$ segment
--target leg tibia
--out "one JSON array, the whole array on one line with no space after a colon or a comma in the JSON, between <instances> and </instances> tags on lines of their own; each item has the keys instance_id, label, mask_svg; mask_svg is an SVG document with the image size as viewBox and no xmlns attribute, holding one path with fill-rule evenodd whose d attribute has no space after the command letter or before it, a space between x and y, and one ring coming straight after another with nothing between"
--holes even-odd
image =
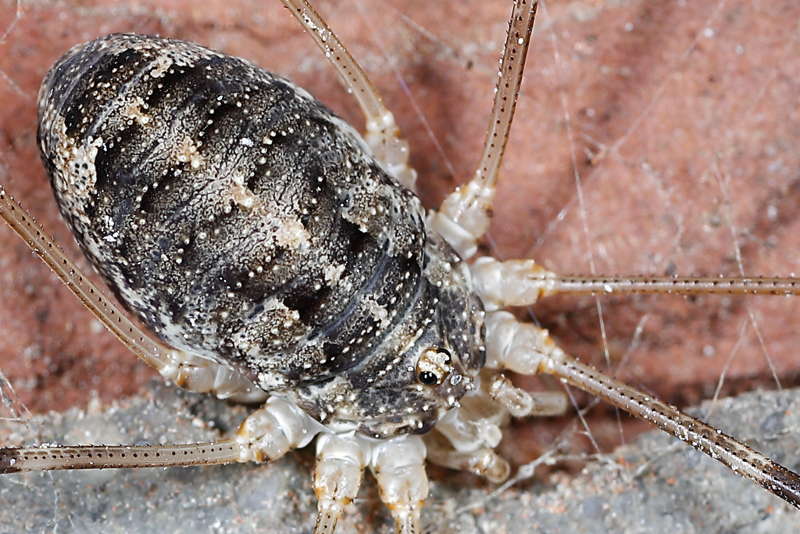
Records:
<instances>
[{"instance_id":1,"label":"leg tibia","mask_svg":"<svg viewBox=\"0 0 800 534\"><path fill-rule=\"evenodd\" d=\"M252 461L261 462L267 459L273 460L282 456L291 449L302 447L309 443L322 427L293 403L280 398L273 397L269 399L266 405L249 415L240 426L237 432L236 440L242 447L242 461Z\"/></svg>"},{"instance_id":2,"label":"leg tibia","mask_svg":"<svg viewBox=\"0 0 800 534\"><path fill-rule=\"evenodd\" d=\"M210 360L201 358L167 346L129 319L119 306L110 299L71 261L22 206L3 190L0 184L0 217L28 244L98 320L138 357L165 377L182 387L191 391L216 394L221 397L248 402L262 402L266 397L244 377L237 372Z\"/></svg>"},{"instance_id":3,"label":"leg tibia","mask_svg":"<svg viewBox=\"0 0 800 534\"><path fill-rule=\"evenodd\" d=\"M33 471L79 469L132 468L223 464L240 461L241 447L235 440L225 440L218 442L174 445L134 446L71 446L16 448L0 448L0 474Z\"/></svg>"},{"instance_id":4,"label":"leg tibia","mask_svg":"<svg viewBox=\"0 0 800 534\"><path fill-rule=\"evenodd\" d=\"M103 445L19 448L0 448L0 474L13 472L64 469L85 469L158 467L219 464L236 462L263 461L280 457L290 449L305 446L320 430L320 425L293 404L282 399L272 397L264 407L254 412L243 421L235 438L209 443L197 443L176 445L134 446L107 446Z\"/></svg>"},{"instance_id":5,"label":"leg tibia","mask_svg":"<svg viewBox=\"0 0 800 534\"><path fill-rule=\"evenodd\" d=\"M362 473L366 463L364 451L355 438L341 437L328 433L323 433L317 439L317 457L314 475L314 488L318 501L318 511L314 534L328 534L334 531L336 524L343 513L344 507L356 497L360 485Z\"/></svg>"},{"instance_id":6,"label":"leg tibia","mask_svg":"<svg viewBox=\"0 0 800 534\"><path fill-rule=\"evenodd\" d=\"M400 438L395 438L379 444L374 449L370 466L378 482L382 500L390 510L395 521L397 534L414 534L420 532L419 523L421 509L428 492L428 482L425 468L426 448L420 436L405 436Z\"/></svg>"},{"instance_id":7,"label":"leg tibia","mask_svg":"<svg viewBox=\"0 0 800 534\"><path fill-rule=\"evenodd\" d=\"M722 463L739 474L751 480L800 509L800 475L789 470L717 429L681 412L677 409L600 372L568 355L553 342L546 331L529 324L520 324L507 312L487 313L487 365L497 368L504 368L527 374L550 374L623 410L640 419L650 422L666 432Z\"/></svg>"},{"instance_id":8,"label":"leg tibia","mask_svg":"<svg viewBox=\"0 0 800 534\"><path fill-rule=\"evenodd\" d=\"M514 3L505 42L493 107L482 155L478 167L472 180L447 197L438 212L432 212L429 224L465 259L471 257L477 249L477 240L488 230L497 177L507 141L521 82L536 9L536 2L523 1Z\"/></svg>"}]
</instances>

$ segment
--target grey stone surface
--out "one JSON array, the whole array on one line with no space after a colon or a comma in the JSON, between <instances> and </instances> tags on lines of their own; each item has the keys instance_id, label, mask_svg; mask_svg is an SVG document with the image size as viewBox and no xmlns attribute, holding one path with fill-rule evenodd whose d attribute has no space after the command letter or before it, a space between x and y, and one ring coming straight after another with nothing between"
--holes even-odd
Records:
<instances>
[{"instance_id":1,"label":"grey stone surface","mask_svg":"<svg viewBox=\"0 0 800 534\"><path fill-rule=\"evenodd\" d=\"M726 471L715 462L658 432L651 433L586 468L579 477L554 476L547 482L529 482L495 493L465 476L436 477L424 516L426 532L493 533L515 532L628 533L731 533L790 532L800 530L800 513L764 491ZM190 533L311 532L315 502L309 483L313 454L306 449L271 465L12 474L0 477L0 533L41 532L78 533ZM3 444L64 443L172 443L213 439L233 429L246 411L205 397L180 392L164 386L154 386L139 396L108 407L32 417L26 423L0 422L0 439ZM754 393L716 403L710 421L792 468L800 470L800 391ZM357 502L353 504L339 532L391 532L390 522L369 476Z\"/></svg>"}]
</instances>

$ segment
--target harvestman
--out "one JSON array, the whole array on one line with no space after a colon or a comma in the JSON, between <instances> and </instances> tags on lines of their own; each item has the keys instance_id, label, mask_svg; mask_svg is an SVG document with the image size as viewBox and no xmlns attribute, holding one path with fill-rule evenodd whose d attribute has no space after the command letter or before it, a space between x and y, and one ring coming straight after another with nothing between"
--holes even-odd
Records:
<instances>
[{"instance_id":1,"label":"harvestman","mask_svg":"<svg viewBox=\"0 0 800 534\"><path fill-rule=\"evenodd\" d=\"M517 321L504 307L529 305L544 296L560 293L718 293L799 294L798 280L789 278L563 277L543 270L529 260L500 261L482 256L470 264L472 283L487 312L485 319L487 361L475 388L422 440L415 436L377 439L332 432L301 413L287 401L276 396L246 419L235 438L212 443L165 446L103 446L0 449L0 469L6 472L59 469L196 465L273 460L292 448L305 445L317 435L318 461L314 484L320 502L316 532L332 532L345 504L355 498L363 468L369 466L378 480L383 499L391 509L399 532L418 532L419 511L428 490L423 468L425 458L444 466L473 471L497 482L508 476L508 464L492 451L500 438L500 425L511 415L520 416L553 413L564 405L550 394L529 394L513 387L501 372L505 369L525 374L550 374L660 427L796 506L800 505L800 480L798 476L720 432L578 362L559 349L544 330ZM89 282L11 197L0 187L0 214L81 300L132 351L167 378L187 389L245 401L263 401L267 396L242 375L217 363L173 349L132 323ZM428 230L438 233L465 260L477 253L477 243L488 227L496 179L511 123L536 7L520 0L514 7L484 153L473 180L446 198L439 211L428 212ZM356 63L309 5L302 1L283 1L314 38L358 100L367 120L366 140L377 160L401 183L413 190L415 174L406 164L408 153L391 116ZM424 371L435 375L450 363L434 354Z\"/></svg>"}]
</instances>

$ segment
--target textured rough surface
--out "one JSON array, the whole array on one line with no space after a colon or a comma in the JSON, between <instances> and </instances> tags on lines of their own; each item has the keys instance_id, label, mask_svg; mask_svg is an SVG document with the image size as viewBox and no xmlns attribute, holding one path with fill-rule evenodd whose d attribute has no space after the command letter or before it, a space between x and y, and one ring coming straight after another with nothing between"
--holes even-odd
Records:
<instances>
[{"instance_id":1,"label":"textured rough surface","mask_svg":"<svg viewBox=\"0 0 800 534\"><path fill-rule=\"evenodd\" d=\"M587 468L573 481L558 474L490 495L491 488L476 486L476 479L444 473L435 479L423 519L428 533L526 532L643 533L749 533L790 532L800 528L800 513L754 485L727 472L709 458L654 431ZM268 466L92 471L0 476L0 532L126 533L165 532L295 533L310 532L315 504L308 471L314 455L302 450ZM4 422L0 428L2 442L58 441L159 442L211 439L232 429L244 412L196 395L158 386L139 397L118 402L114 407L34 417L26 426ZM797 441L800 430L800 399L796 390L779 393L755 393L717 403L711 420L796 469L800 466ZM374 483L365 484L356 503L350 506L340 532L391 532L385 511L381 509Z\"/></svg>"},{"instance_id":2,"label":"textured rough surface","mask_svg":"<svg viewBox=\"0 0 800 534\"><path fill-rule=\"evenodd\" d=\"M793 0L755 3L742 0L699 2L600 1L547 2L539 21L501 183L489 249L501 257L533 257L552 269L567 272L597 272L706 273L786 274L800 272L798 198L800 128L797 101L800 60L797 26L799 4ZM196 2L115 1L23 3L17 17L14 0L0 0L0 26L10 29L0 48L0 175L77 259L80 255L59 218L35 149L35 93L47 68L72 45L112 31L156 33L193 40L247 58L296 80L357 125L356 105L340 89L333 73L292 19L276 3L231 0ZM505 2L408 0L359 2L321 2L323 12L366 67L409 137L424 203L433 207L454 184L466 180L478 156L508 7ZM620 377L681 406L712 396L724 368L723 392L773 385L767 355L783 385L797 383L798 299L708 297L695 299L643 297L607 300L559 298L539 304L533 312L570 351L602 364L605 348ZM84 404L94 390L106 400L137 391L150 374L88 316L16 237L0 228L0 368L12 378L20 399L37 411ZM551 445L565 424L548 425L514 424L513 457L524 462ZM595 408L587 416L592 438L604 448L623 439L613 411ZM649 426L623 420L625 432ZM567 428L582 428L572 415ZM569 433L579 443L583 432Z\"/></svg>"},{"instance_id":3,"label":"textured rough surface","mask_svg":"<svg viewBox=\"0 0 800 534\"><path fill-rule=\"evenodd\" d=\"M426 430L467 391L483 363L482 308L471 290L465 265L443 241L427 231L421 201L382 169L358 134L304 90L248 62L188 42L128 34L114 34L74 47L50 69L39 95L39 143L61 213L93 266L102 274L122 303L171 347L233 367L266 392L287 395L312 416L341 430L355 428L375 438ZM426 383L419 363L430 349L452 354L447 375Z\"/></svg>"}]
</instances>

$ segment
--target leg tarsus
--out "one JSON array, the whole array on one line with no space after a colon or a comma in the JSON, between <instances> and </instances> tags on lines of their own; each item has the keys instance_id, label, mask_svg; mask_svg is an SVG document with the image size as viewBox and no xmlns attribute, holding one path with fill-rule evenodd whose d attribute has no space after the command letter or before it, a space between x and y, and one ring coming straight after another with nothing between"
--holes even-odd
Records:
<instances>
[{"instance_id":1,"label":"leg tarsus","mask_svg":"<svg viewBox=\"0 0 800 534\"><path fill-rule=\"evenodd\" d=\"M0 448L0 474L34 471L86 469L133 468L226 464L241 461L241 445L235 440L229 439L216 442L170 445L86 445L46 447Z\"/></svg>"}]
</instances>

